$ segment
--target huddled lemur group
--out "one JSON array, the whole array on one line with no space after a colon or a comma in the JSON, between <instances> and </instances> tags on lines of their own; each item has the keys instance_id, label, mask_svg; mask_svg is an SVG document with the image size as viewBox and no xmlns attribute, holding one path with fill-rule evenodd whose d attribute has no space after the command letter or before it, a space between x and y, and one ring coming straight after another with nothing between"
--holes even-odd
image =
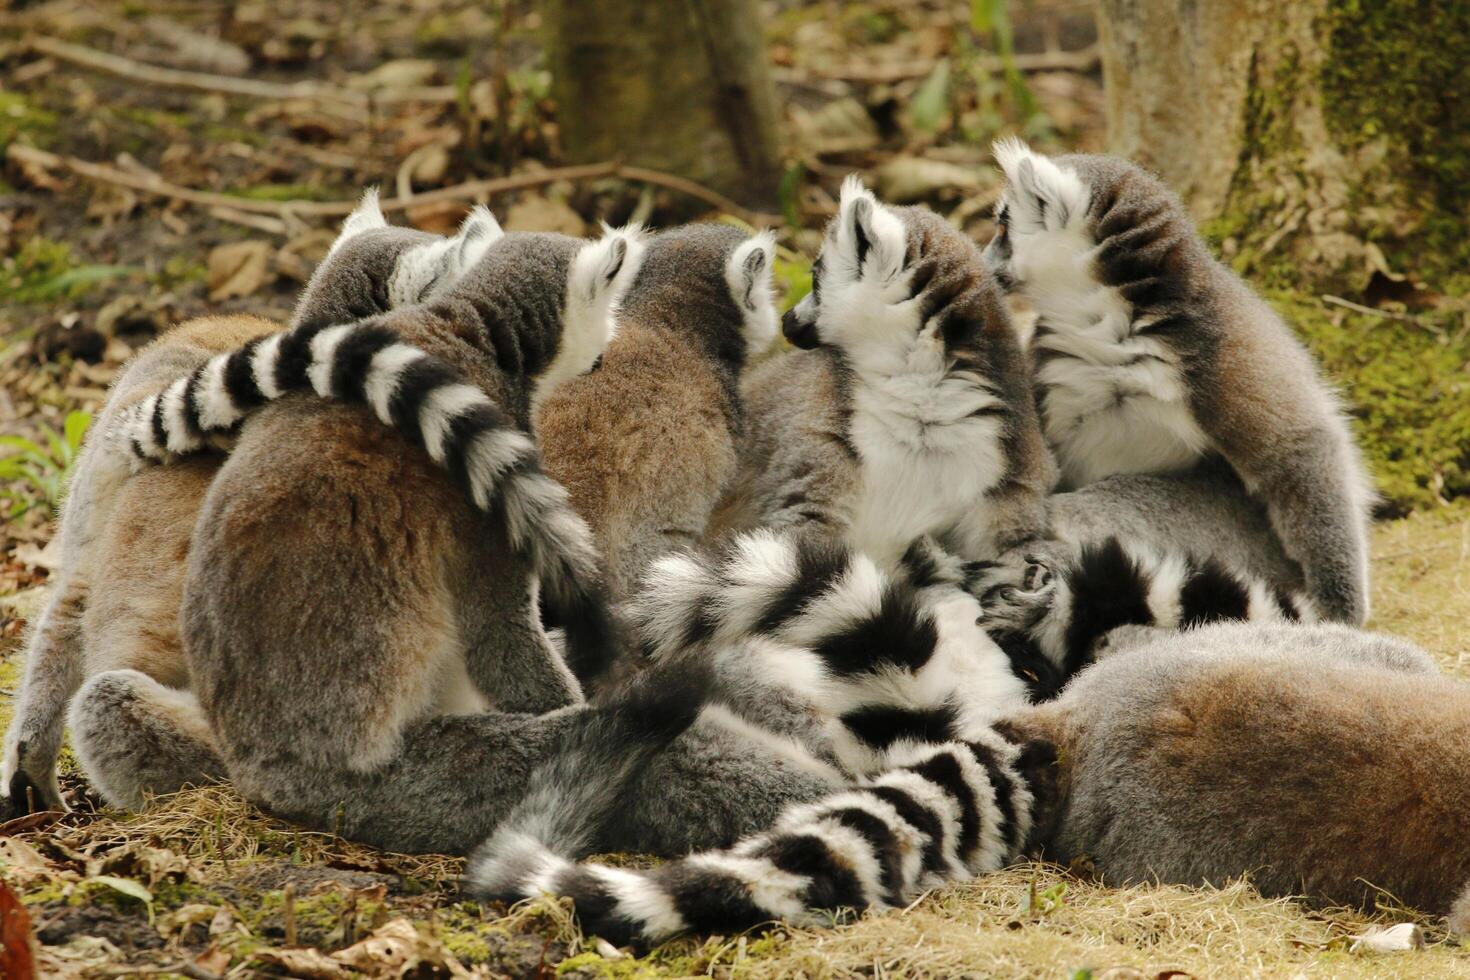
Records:
<instances>
[{"instance_id":1,"label":"huddled lemur group","mask_svg":"<svg viewBox=\"0 0 1470 980\"><path fill-rule=\"evenodd\" d=\"M481 208L450 238L389 226L369 195L310 282L287 329L251 317L208 317L174 329L131 362L90 435L66 504L54 596L36 626L0 778L7 809L64 808L54 769L65 723L88 778L116 806L219 778L268 811L386 848L470 853L467 887L484 896L570 895L586 929L622 943L904 905L923 889L998 868L1025 855L1089 860L1105 881L1219 882L1248 872L1265 893L1362 902L1381 891L1470 927L1470 692L1410 645L1365 632L1370 485L1338 403L1288 326L1208 252L1174 195L1138 167L1100 156L1046 157L1007 141L997 235L983 250L929 210L889 207L849 179L813 269L811 292L777 324L773 239L720 224L606 231L598 240L506 232ZM587 853L645 851L676 858L646 871L581 862ZM1037 316L1028 335L1010 318L1008 294L1023 296ZM778 328L796 349L768 354Z\"/></svg>"}]
</instances>

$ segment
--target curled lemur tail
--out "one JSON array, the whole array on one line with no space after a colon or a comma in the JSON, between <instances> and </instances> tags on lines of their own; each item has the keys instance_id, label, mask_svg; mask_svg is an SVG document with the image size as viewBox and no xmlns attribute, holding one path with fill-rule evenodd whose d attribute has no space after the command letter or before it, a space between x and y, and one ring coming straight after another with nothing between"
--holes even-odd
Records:
<instances>
[{"instance_id":1,"label":"curled lemur tail","mask_svg":"<svg viewBox=\"0 0 1470 980\"><path fill-rule=\"evenodd\" d=\"M568 734L551 759L532 772L525 795L472 858L469 879L475 883L511 873L526 854L535 852L577 857L593 850L604 817L616 810L629 785L658 753L693 724L706 703L710 680L707 670L657 665L624 682L601 699L582 710L582 722Z\"/></svg>"},{"instance_id":2,"label":"curled lemur tail","mask_svg":"<svg viewBox=\"0 0 1470 980\"><path fill-rule=\"evenodd\" d=\"M1032 558L1024 574L1025 584L1003 584L988 588L983 597L986 626L1004 647L1015 642L1030 646L1068 675L1091 662L1107 632L1129 625L1183 630L1219 621L1317 621L1318 615L1307 596L1230 568L1215 558L1199 559L1184 553L1165 554L1112 537L1085 545L1076 554L1055 562Z\"/></svg>"},{"instance_id":3,"label":"curled lemur tail","mask_svg":"<svg viewBox=\"0 0 1470 980\"><path fill-rule=\"evenodd\" d=\"M964 587L973 566L957 561L925 541L915 545L904 558L898 574L887 574L863 553L811 536L757 531L738 536L719 554L685 552L663 557L650 565L639 593L623 607L628 620L654 658L666 662L698 649L708 649L722 670L746 669L807 699L828 718L837 758L852 772L874 772L887 748L903 740L935 742L950 740L992 716L1001 691L985 683L965 683L965 666L993 649L975 623L981 609Z\"/></svg>"},{"instance_id":4,"label":"curled lemur tail","mask_svg":"<svg viewBox=\"0 0 1470 980\"><path fill-rule=\"evenodd\" d=\"M1030 831L1035 800L1021 760L1022 749L987 730L977 740L900 745L890 754L891 767L821 800L786 810L772 830L744 839L729 849L699 853L649 870L631 870L569 861L527 837L502 839L499 851L473 858L468 878L473 891L489 898L518 899L544 893L572 897L583 929L618 944L653 944L687 931L730 934L776 920L814 926L829 921L840 910L884 909L906 904L924 889L998 869L1021 853Z\"/></svg>"},{"instance_id":5,"label":"curled lemur tail","mask_svg":"<svg viewBox=\"0 0 1470 980\"><path fill-rule=\"evenodd\" d=\"M587 524L571 510L566 490L543 473L535 444L483 390L465 382L448 363L401 340L395 332L369 319L348 325L325 326L309 324L263 338L220 356L141 403L121 424L120 441L140 459L160 460L205 449L208 437L232 431L251 410L296 391L368 406L379 420L396 429L466 486L476 507L502 518L512 546L535 567L546 600L566 630L569 666L583 681L601 672L613 654L611 619L605 603L595 550Z\"/></svg>"}]
</instances>

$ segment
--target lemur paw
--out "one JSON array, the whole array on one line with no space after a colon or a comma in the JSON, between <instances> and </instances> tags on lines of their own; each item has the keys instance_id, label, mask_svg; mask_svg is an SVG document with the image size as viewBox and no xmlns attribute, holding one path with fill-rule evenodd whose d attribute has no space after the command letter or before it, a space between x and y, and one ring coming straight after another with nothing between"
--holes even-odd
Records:
<instances>
[{"instance_id":1,"label":"lemur paw","mask_svg":"<svg viewBox=\"0 0 1470 980\"><path fill-rule=\"evenodd\" d=\"M1037 555L1026 555L1021 562L997 565L979 596L984 612L980 623L989 631L1024 632L1034 626L1051 608L1057 595L1058 577L1045 559Z\"/></svg>"}]
</instances>

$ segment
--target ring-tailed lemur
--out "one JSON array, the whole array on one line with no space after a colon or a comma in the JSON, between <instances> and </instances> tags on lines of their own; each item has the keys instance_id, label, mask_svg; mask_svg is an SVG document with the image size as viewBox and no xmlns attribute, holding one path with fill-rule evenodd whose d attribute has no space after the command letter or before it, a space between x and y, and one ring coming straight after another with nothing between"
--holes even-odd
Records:
<instances>
[{"instance_id":1,"label":"ring-tailed lemur","mask_svg":"<svg viewBox=\"0 0 1470 980\"><path fill-rule=\"evenodd\" d=\"M1153 176L1119 159L1077 155L1048 159L1017 141L1002 141L994 151L1008 181L997 212L999 230L984 255L1002 283L1027 295L1039 313L1032 346L1043 425L1061 466L1064 486L1079 487L1111 474L1165 472L1187 468L1205 455L1220 454L1264 504L1286 553L1303 567L1308 593L1325 619L1361 624L1369 614L1367 525L1373 492L1337 398L1325 385L1311 356L1274 311L1210 254L1177 198Z\"/></svg>"},{"instance_id":2,"label":"ring-tailed lemur","mask_svg":"<svg viewBox=\"0 0 1470 980\"><path fill-rule=\"evenodd\" d=\"M746 357L769 347L779 327L771 289L775 238L767 234L752 237L726 224L698 224L662 231L649 240L642 265L619 310L618 332L594 371L566 383L540 406L536 418L536 436L548 474L567 488L576 511L589 522L604 560L610 590L617 600L630 595L643 568L655 557L697 541L703 535L712 509L737 466L735 444L743 421L738 382Z\"/></svg>"},{"instance_id":3,"label":"ring-tailed lemur","mask_svg":"<svg viewBox=\"0 0 1470 980\"><path fill-rule=\"evenodd\" d=\"M71 480L58 531L62 565L53 575L53 598L29 637L26 669L0 764L0 813L21 814L28 805L65 809L54 774L68 700L86 677L108 669L137 669L167 687L185 690L189 684L176 628L189 537L206 489L220 462L217 456L202 456L186 464L129 474L131 454L112 445L120 420L135 404L206 363L213 356L281 330L277 324L251 317L208 317L176 327L133 358L116 383L87 438ZM371 192L345 222L324 263L315 271L296 310L296 323L382 312L392 305L417 301L449 285L501 234L495 219L484 209L473 210L453 239L387 226ZM184 782L164 777L154 785L162 791Z\"/></svg>"},{"instance_id":4,"label":"ring-tailed lemur","mask_svg":"<svg viewBox=\"0 0 1470 980\"><path fill-rule=\"evenodd\" d=\"M778 357L754 371L745 389L750 431L742 456L742 475L721 513L724 525L807 529L836 534L890 567L914 538L932 534L965 558L990 558L1045 532L1045 497L1055 476L1037 421L1027 368L999 291L970 239L927 209L885 207L854 178L844 184L840 208L813 269L813 290L782 322L788 339L801 348L820 348Z\"/></svg>"},{"instance_id":5,"label":"ring-tailed lemur","mask_svg":"<svg viewBox=\"0 0 1470 980\"><path fill-rule=\"evenodd\" d=\"M1318 618L1307 596L1283 589L1231 568L1215 557L1200 559L1183 552L1166 553L1117 538L1105 538L1056 559L1028 555L1028 566L1018 581L1000 582L992 571L981 599L985 612L983 622L990 635L1019 662L1037 665L1036 654L1044 658L1041 693L1055 693L1066 679L1091 662L1110 632L1125 625L1169 631L1185 630L1220 621L1282 622L1313 622Z\"/></svg>"},{"instance_id":6,"label":"ring-tailed lemur","mask_svg":"<svg viewBox=\"0 0 1470 980\"><path fill-rule=\"evenodd\" d=\"M130 437L145 451L197 449L200 433L226 427L264 400L209 488L190 547L179 623L201 723L213 734L225 772L246 797L315 826L340 825L357 838L399 848L464 849L489 832L541 747L518 749L507 741L541 724L534 717L581 700L578 679L551 647L537 612L537 583L561 612L573 664L590 672L614 653L614 637L604 632L596 559L584 524L565 506L565 492L541 474L524 431L534 396L591 365L611 334L610 311L635 274L642 247L636 236L614 232L595 242L538 234L504 236L457 285L432 301L345 326L302 326L221 358L145 401ZM141 677L111 672L93 678L74 701L71 722L96 751L81 756L106 793L108 769L125 774L158 748L158 735L136 716L157 699ZM318 398L275 399L289 390L366 403L369 409ZM445 468L472 488L466 496L444 472ZM134 742L107 734L120 728L139 735ZM494 715L462 715L493 704ZM136 804L133 791L108 794Z\"/></svg>"},{"instance_id":7,"label":"ring-tailed lemur","mask_svg":"<svg viewBox=\"0 0 1470 980\"><path fill-rule=\"evenodd\" d=\"M566 633L568 658L578 676L589 679L607 666L611 651L597 560L586 524L567 506L565 490L541 473L538 451L527 433L531 406L562 382L591 368L612 336L614 307L637 271L643 248L638 232L609 231L600 242L590 244L543 234L507 236L441 297L410 311L330 326L320 319L220 356L140 403L123 437L140 459L160 459L201 450L210 434L232 431L250 411L295 392L365 405L381 423L395 428L465 486L476 509L496 515L514 551L532 566L542 595ZM499 369L479 385L465 380L456 365L428 348L443 345L461 355L473 352ZM509 273L521 281L491 281Z\"/></svg>"},{"instance_id":8,"label":"ring-tailed lemur","mask_svg":"<svg viewBox=\"0 0 1470 980\"><path fill-rule=\"evenodd\" d=\"M1073 679L1059 700L1024 709L997 727L1018 741L1056 746L1050 801L1037 807L1031 846L1061 865L1082 857L1108 885L1141 882L1220 885L1244 875L1265 896L1300 896L1328 906L1375 903L1388 894L1394 902L1448 917L1452 932L1470 932L1470 683L1443 676L1426 653L1402 641L1337 625L1220 624L1183 633L1139 632Z\"/></svg>"}]
</instances>

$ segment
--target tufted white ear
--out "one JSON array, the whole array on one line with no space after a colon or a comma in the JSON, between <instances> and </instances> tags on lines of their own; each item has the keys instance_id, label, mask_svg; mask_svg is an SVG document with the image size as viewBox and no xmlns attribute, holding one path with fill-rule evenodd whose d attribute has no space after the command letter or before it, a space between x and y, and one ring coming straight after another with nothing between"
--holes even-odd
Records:
<instances>
[{"instance_id":1,"label":"tufted white ear","mask_svg":"<svg viewBox=\"0 0 1470 980\"><path fill-rule=\"evenodd\" d=\"M476 205L462 222L458 231L452 240L452 255L449 261L453 274L456 279L478 263L490 246L504 236L501 226L491 211L485 205Z\"/></svg>"},{"instance_id":2,"label":"tufted white ear","mask_svg":"<svg viewBox=\"0 0 1470 980\"><path fill-rule=\"evenodd\" d=\"M476 206L464 220L456 234L449 238L439 238L404 250L396 261L394 271L389 283L389 307L428 301L452 288L504 234L494 215L482 206Z\"/></svg>"},{"instance_id":3,"label":"tufted white ear","mask_svg":"<svg viewBox=\"0 0 1470 980\"><path fill-rule=\"evenodd\" d=\"M1090 202L1090 191L1074 171L1060 167L1046 156L1036 153L1021 140L1011 137L996 142L993 146L993 153L1007 180L1006 195L1012 206L1009 216L1012 233L1022 233L1046 230L1060 230L1078 223L1084 218Z\"/></svg>"},{"instance_id":4,"label":"tufted white ear","mask_svg":"<svg viewBox=\"0 0 1470 980\"><path fill-rule=\"evenodd\" d=\"M775 234L768 230L755 235L737 247L726 261L725 275L731 294L742 314L742 332L747 344L747 354L754 355L763 352L771 345L777 332L779 319L776 311L772 277L775 255Z\"/></svg>"},{"instance_id":5,"label":"tufted white ear","mask_svg":"<svg viewBox=\"0 0 1470 980\"><path fill-rule=\"evenodd\" d=\"M358 205L343 222L338 236L328 251L328 256L335 252L346 240L364 231L372 229L387 227L387 221L381 209L378 189L369 187L364 193Z\"/></svg>"},{"instance_id":6,"label":"tufted white ear","mask_svg":"<svg viewBox=\"0 0 1470 980\"><path fill-rule=\"evenodd\" d=\"M602 354L616 332L616 310L623 296L636 278L645 254L644 232L640 224L616 229L604 225L604 234L600 239L585 244L573 258L567 281L561 337L554 361L537 380L532 395L533 407L564 381L588 371Z\"/></svg>"},{"instance_id":7,"label":"tufted white ear","mask_svg":"<svg viewBox=\"0 0 1470 980\"><path fill-rule=\"evenodd\" d=\"M843 182L834 242L838 254L857 279L873 278L886 283L902 271L907 248L906 237L902 221L880 202L856 175L851 175Z\"/></svg>"}]
</instances>

